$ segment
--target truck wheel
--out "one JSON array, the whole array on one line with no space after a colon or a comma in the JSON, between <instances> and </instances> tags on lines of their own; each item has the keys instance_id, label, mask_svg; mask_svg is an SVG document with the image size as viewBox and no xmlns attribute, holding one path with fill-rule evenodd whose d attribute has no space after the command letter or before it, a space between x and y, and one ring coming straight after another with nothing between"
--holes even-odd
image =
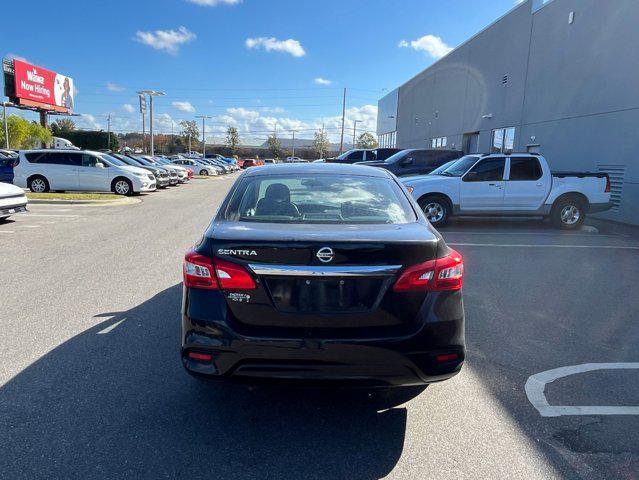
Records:
<instances>
[{"instance_id":1,"label":"truck wheel","mask_svg":"<svg viewBox=\"0 0 639 480\"><path fill-rule=\"evenodd\" d=\"M41 193L48 192L50 188L48 181L43 176L38 175L31 177L28 181L28 186L31 191L35 193Z\"/></svg>"},{"instance_id":2,"label":"truck wheel","mask_svg":"<svg viewBox=\"0 0 639 480\"><path fill-rule=\"evenodd\" d=\"M578 229L584 223L586 212L586 207L583 201L576 197L569 197L561 198L554 203L551 212L551 220L554 226L558 228L570 230Z\"/></svg>"},{"instance_id":3,"label":"truck wheel","mask_svg":"<svg viewBox=\"0 0 639 480\"><path fill-rule=\"evenodd\" d=\"M418 202L429 222L436 227L443 226L448 220L451 214L451 207L449 201L443 197L438 195L428 195L421 198Z\"/></svg>"}]
</instances>

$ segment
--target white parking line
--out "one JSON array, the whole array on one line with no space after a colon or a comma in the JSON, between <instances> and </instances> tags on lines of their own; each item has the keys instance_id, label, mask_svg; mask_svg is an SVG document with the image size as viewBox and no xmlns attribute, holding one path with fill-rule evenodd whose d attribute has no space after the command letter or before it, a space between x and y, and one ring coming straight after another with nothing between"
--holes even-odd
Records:
<instances>
[{"instance_id":1,"label":"white parking line","mask_svg":"<svg viewBox=\"0 0 639 480\"><path fill-rule=\"evenodd\" d=\"M605 237L618 238L626 236L624 235L611 235L605 234L583 233L560 233L540 232L536 233L532 232L489 232L467 231L452 231L440 230L440 234L459 234L480 235L507 236L505 235L516 236L522 235L535 236L552 236L561 238L572 237L592 237L599 238Z\"/></svg>"},{"instance_id":2,"label":"white parking line","mask_svg":"<svg viewBox=\"0 0 639 480\"><path fill-rule=\"evenodd\" d=\"M26 217L56 217L69 218L78 217L81 215L73 214L38 214L29 212Z\"/></svg>"},{"instance_id":3,"label":"white parking line","mask_svg":"<svg viewBox=\"0 0 639 480\"><path fill-rule=\"evenodd\" d=\"M596 370L619 369L639 369L639 363L590 363L578 365L567 366L541 372L529 377L525 385L525 391L528 398L531 403L543 417L553 417L565 415L639 415L639 406L553 406L549 405L544 392L546 384L567 376Z\"/></svg>"},{"instance_id":4,"label":"white parking line","mask_svg":"<svg viewBox=\"0 0 639 480\"><path fill-rule=\"evenodd\" d=\"M42 225L36 224L37 225L25 224L21 224L20 226L24 228L40 228L41 226Z\"/></svg>"},{"instance_id":5,"label":"white parking line","mask_svg":"<svg viewBox=\"0 0 639 480\"><path fill-rule=\"evenodd\" d=\"M99 334L107 334L109 333L126 320L126 318L124 318L96 333Z\"/></svg>"},{"instance_id":6,"label":"white parking line","mask_svg":"<svg viewBox=\"0 0 639 480\"><path fill-rule=\"evenodd\" d=\"M6 230L0 230L0 233L14 234L15 232L16 231Z\"/></svg>"},{"instance_id":7,"label":"white parking line","mask_svg":"<svg viewBox=\"0 0 639 480\"><path fill-rule=\"evenodd\" d=\"M594 248L605 249L628 250L639 250L639 246L622 246L600 245L568 245L546 244L500 244L464 243L459 243L447 242L448 245L455 246L487 247L502 247L525 248Z\"/></svg>"}]
</instances>

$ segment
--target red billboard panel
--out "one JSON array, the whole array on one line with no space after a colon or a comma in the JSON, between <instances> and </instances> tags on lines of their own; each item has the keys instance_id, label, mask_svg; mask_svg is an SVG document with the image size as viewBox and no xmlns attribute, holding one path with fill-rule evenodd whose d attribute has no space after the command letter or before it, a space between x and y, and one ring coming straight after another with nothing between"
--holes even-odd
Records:
<instances>
[{"instance_id":1,"label":"red billboard panel","mask_svg":"<svg viewBox=\"0 0 639 480\"><path fill-rule=\"evenodd\" d=\"M69 77L64 76L52 71L18 60L14 60L15 82L15 96L20 99L63 108L73 111L74 101L73 80Z\"/></svg>"}]
</instances>

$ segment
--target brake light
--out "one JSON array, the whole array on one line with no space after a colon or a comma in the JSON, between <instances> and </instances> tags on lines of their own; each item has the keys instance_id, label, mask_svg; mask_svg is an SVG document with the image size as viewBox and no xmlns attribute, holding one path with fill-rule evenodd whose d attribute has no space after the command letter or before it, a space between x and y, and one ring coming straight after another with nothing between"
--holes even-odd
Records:
<instances>
[{"instance_id":1,"label":"brake light","mask_svg":"<svg viewBox=\"0 0 639 480\"><path fill-rule=\"evenodd\" d=\"M611 191L611 185L609 176L604 177L606 178L605 193L610 193Z\"/></svg>"},{"instance_id":2,"label":"brake light","mask_svg":"<svg viewBox=\"0 0 639 480\"><path fill-rule=\"evenodd\" d=\"M463 257L457 252L453 249L449 254L444 257L408 267L393 286L393 290L397 292L406 291L417 291L421 290L434 291L459 290L463 285Z\"/></svg>"},{"instance_id":3,"label":"brake light","mask_svg":"<svg viewBox=\"0 0 639 480\"><path fill-rule=\"evenodd\" d=\"M254 280L244 267L240 265L222 260L216 259L214 262L216 275L222 289L232 289L251 290L256 288Z\"/></svg>"},{"instance_id":4,"label":"brake light","mask_svg":"<svg viewBox=\"0 0 639 480\"><path fill-rule=\"evenodd\" d=\"M214 260L190 250L185 256L184 267L184 284L186 287L206 289L251 290L256 288L256 284L251 276L244 267L238 264L218 259Z\"/></svg>"},{"instance_id":5,"label":"brake light","mask_svg":"<svg viewBox=\"0 0 639 480\"><path fill-rule=\"evenodd\" d=\"M219 287L216 279L213 273L214 269L213 264L211 259L192 251L188 251L185 256L183 271L184 281L184 286L188 287L204 289L218 289Z\"/></svg>"}]
</instances>

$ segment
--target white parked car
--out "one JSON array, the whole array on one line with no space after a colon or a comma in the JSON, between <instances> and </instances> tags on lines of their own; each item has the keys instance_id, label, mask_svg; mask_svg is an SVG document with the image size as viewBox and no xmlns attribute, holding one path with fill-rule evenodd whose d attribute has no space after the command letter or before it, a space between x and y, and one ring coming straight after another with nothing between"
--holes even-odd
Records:
<instances>
[{"instance_id":1,"label":"white parked car","mask_svg":"<svg viewBox=\"0 0 639 480\"><path fill-rule=\"evenodd\" d=\"M189 168L193 170L194 174L202 176L214 175L218 175L220 169L197 160L184 158L172 160L172 163L181 166Z\"/></svg>"},{"instance_id":2,"label":"white parked car","mask_svg":"<svg viewBox=\"0 0 639 480\"><path fill-rule=\"evenodd\" d=\"M604 211L610 208L610 180L606 173L572 172L552 172L543 156L524 153L511 154L466 155L438 174L401 178L430 221L435 226L443 225L451 216L476 215L505 216L549 216L557 228L572 229L580 226L588 213Z\"/></svg>"},{"instance_id":3,"label":"white parked car","mask_svg":"<svg viewBox=\"0 0 639 480\"><path fill-rule=\"evenodd\" d=\"M6 183L0 183L0 221L2 221L14 214L27 212L27 207L28 201L23 189L18 187L18 186Z\"/></svg>"},{"instance_id":4,"label":"white parked car","mask_svg":"<svg viewBox=\"0 0 639 480\"><path fill-rule=\"evenodd\" d=\"M20 151L18 164L14 170L14 182L17 186L28 188L33 192L47 192L51 190L57 190L111 192L122 195L129 195L142 192L148 192L156 190L156 180L154 175L150 172L141 168L128 165L116 158L104 153L92 151L58 150L53 149Z\"/></svg>"}]
</instances>

